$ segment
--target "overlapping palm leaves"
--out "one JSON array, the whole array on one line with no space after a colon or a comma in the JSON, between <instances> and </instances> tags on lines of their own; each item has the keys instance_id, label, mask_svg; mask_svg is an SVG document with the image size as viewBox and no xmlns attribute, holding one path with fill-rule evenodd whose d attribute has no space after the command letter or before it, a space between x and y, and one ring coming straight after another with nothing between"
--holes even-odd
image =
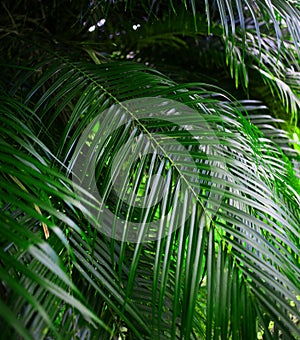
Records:
<instances>
[{"instance_id":1,"label":"overlapping palm leaves","mask_svg":"<svg viewBox=\"0 0 300 340\"><path fill-rule=\"evenodd\" d=\"M39 337L61 329L67 333L72 329L79 336L110 337L103 328L96 328L104 323L117 334L134 337L165 338L211 336L237 338L256 333L261 326L267 335L270 320L276 323L273 333L279 330L288 335L297 334L298 330L294 320L299 318L299 200L297 179L293 175L292 164L284 153L241 114L241 108L220 95L201 84L193 84L193 91L186 85L178 85L162 75L135 63L113 63L94 65L57 58L45 70L34 88L29 91L24 106L16 103L13 112L6 107L16 102L11 98L5 98L3 109L6 114L2 118L4 125L2 161L2 243L4 247L1 274L6 286L8 304L4 312L7 320L21 333L27 328L28 336L36 331ZM82 200L85 195L75 196L69 181L65 176L72 168L75 146L86 125L110 106L132 98L142 98L147 96L171 99L190 106L194 111L193 121L188 122L179 114L175 115L179 126L170 127L159 119L142 121L132 109L130 113L135 129L118 130L112 138L123 142L142 134L148 137L155 146L162 142L155 138L157 131L168 137L171 144L175 139L187 147L193 156L194 163L185 165L161 154L139 159L134 170L135 186L143 191L147 185L147 177L137 174L140 170L156 172L172 163L164 172L169 184L164 189L165 200L145 209L149 218L156 218L168 209L172 211L171 223L179 224L178 230L156 241L137 243L120 242L105 237L100 228L90 224L87 215L89 210ZM179 216L177 209L176 181L182 179L190 183L197 178L202 187L197 196L190 186ZM98 175L110 175L105 169L117 153L121 144L108 142L104 147ZM195 136L183 130L181 126L194 125L196 117L205 117L207 132L213 131L216 139L201 130L195 147ZM53 143L48 137L62 114L68 115L68 123L62 131L59 143ZM117 215L124 197L111 194L112 185L103 185L104 195ZM207 197L209 192L222 200L219 210L215 212ZM42 242L42 223L47 223L51 238ZM123 218L135 217L143 222L143 216L129 208ZM260 110L256 103L246 103L249 110ZM28 193L16 184L16 180L27 187ZM13 285L15 275L20 276L18 286ZM112 116L109 124L114 124L120 117ZM30 107L36 115L30 117L26 107ZM21 315L17 323L10 315ZM110 182L114 184L118 177L116 172ZM35 122L41 116L42 128ZM35 210L33 202L40 208L41 214ZM60 324L56 330L53 324L59 320ZM42 95L40 89L49 83ZM30 290L30 296L26 295L24 289ZM14 129L11 120L18 122ZM145 111L154 110L145 105Z\"/></svg>"},{"instance_id":2,"label":"overlapping palm leaves","mask_svg":"<svg viewBox=\"0 0 300 340\"><path fill-rule=\"evenodd\" d=\"M196 75L210 71L210 76L214 78L216 69L221 70L228 69L229 76L233 79L232 90L228 77L226 87L232 91L236 87L243 87L247 96L250 84L252 91L261 98L270 97L270 93L282 103L282 109L273 107L273 113L281 117L284 110L289 113L288 117L294 119L299 108L299 59L298 44L293 40L285 39L284 34L276 31L271 23L261 20L259 14L251 10L247 20L240 20L232 8L230 16L236 20L234 31L228 30L228 19L215 22L207 33L207 19L205 15L197 15L195 19L189 13L180 7L177 13L168 13L159 20L151 18L146 22L139 20L141 26L135 31L131 29L132 22L128 22L127 27L119 27L119 30L126 29L126 34L114 35L113 41L115 45L110 44L110 48L123 50L124 55L134 50L135 59L148 59L160 69L168 71L168 66L164 63L172 62L180 64L182 58L187 63L186 68L191 68L190 62L195 63L194 68ZM103 40L113 32L108 22L108 28L99 34ZM171 58L175 50L178 58ZM287 27L281 29L286 32ZM225 10L226 6L220 5ZM160 54L161 49L165 52ZM293 73L292 80L289 78Z\"/></svg>"},{"instance_id":3,"label":"overlapping palm leaves","mask_svg":"<svg viewBox=\"0 0 300 340\"><path fill-rule=\"evenodd\" d=\"M137 63L121 62L93 64L66 57L60 51L30 70L20 71L14 80L8 79L12 68L3 69L1 104L1 270L1 328L6 339L18 332L25 338L83 338L107 339L117 337L128 339L223 338L254 338L263 333L265 338L280 336L296 339L299 334L299 220L299 180L294 174L300 158L291 146L288 133L277 128L279 120L270 117L264 106L254 101L235 102L215 87L198 83L178 84L162 74ZM135 50L160 43L187 47L186 36L196 39L209 33L205 52L200 43L198 56L208 67L211 60L226 68L226 63L237 85L241 83L246 87L254 69L281 100L296 122L299 105L299 9L290 1L232 1L202 1L204 15L198 15L201 6L192 1L184 2L186 11L195 15L179 22L180 29L174 33L176 5L170 10L170 25L145 23L136 33L127 32L122 38L128 48ZM92 193L74 185L72 178L78 149L88 151L94 144L80 143L80 138L86 126L96 117L102 117L110 107L111 117L106 114L106 122L116 128L103 145L95 174L98 180L97 188L116 218L108 221L104 215L92 216L99 203ZM177 229L156 240L142 243L121 242L104 234L103 229L114 230L119 218L125 223L140 221L140 229L135 231L142 241L146 234L148 222L157 221L168 213L170 217L162 227ZM173 123L169 125L159 117L146 119L130 106L126 109L131 119L122 130L118 124L122 118L120 110L126 100L147 98L143 108L149 118L153 112L153 102L158 98L171 106L173 100L192 109L190 121L179 111L168 109ZM121 147L133 164L114 172L110 171ZM161 152L142 157L148 146L138 141L145 138ZM102 4L94 2L86 6L94 13L89 19L102 15ZM162 199L152 205L150 192L164 192ZM194 161L187 163L180 157L182 150L188 151ZM177 191L180 180L188 184L184 196ZM161 2L152 3L152 12L160 18L159 9ZM165 185L152 179L157 175L163 177ZM143 47L136 36L144 33ZM125 168L131 176L120 177ZM113 52L116 45L107 47L107 53ZM211 33L218 50L212 48ZM44 231L48 229L50 236L46 241ZM115 186L129 189L117 192ZM39 60L47 59L40 51ZM185 147L177 150L178 142ZM135 141L134 149L128 142ZM129 187L124 178L130 179ZM102 46L108 46L109 38Z\"/></svg>"}]
</instances>

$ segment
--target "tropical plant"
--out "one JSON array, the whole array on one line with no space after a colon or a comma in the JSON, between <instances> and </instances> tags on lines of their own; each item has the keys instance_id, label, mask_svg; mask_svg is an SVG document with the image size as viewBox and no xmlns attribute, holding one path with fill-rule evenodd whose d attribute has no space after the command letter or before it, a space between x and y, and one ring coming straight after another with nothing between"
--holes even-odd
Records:
<instances>
[{"instance_id":1,"label":"tropical plant","mask_svg":"<svg viewBox=\"0 0 300 340\"><path fill-rule=\"evenodd\" d=\"M300 27L299 3L290 0L180 1L125 1L94 1L65 3L59 0L52 2L3 2L3 21L1 25L0 142L0 240L1 244L0 271L0 322L2 338L31 339L230 339L297 339L300 334L300 233L299 128L298 121L300 78L299 61Z\"/></svg>"}]
</instances>

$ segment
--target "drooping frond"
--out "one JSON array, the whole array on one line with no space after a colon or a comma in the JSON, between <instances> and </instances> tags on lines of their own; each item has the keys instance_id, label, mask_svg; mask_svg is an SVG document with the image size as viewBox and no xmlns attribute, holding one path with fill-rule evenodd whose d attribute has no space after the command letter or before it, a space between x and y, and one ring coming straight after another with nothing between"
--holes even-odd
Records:
<instances>
[{"instance_id":1,"label":"drooping frond","mask_svg":"<svg viewBox=\"0 0 300 340\"><path fill-rule=\"evenodd\" d=\"M291 336L300 332L293 320L299 317L299 204L298 183L292 171L292 164L274 141L249 122L249 117L242 115L241 107L205 84L177 84L161 74L140 64L119 62L94 65L59 58L51 63L25 98L25 102L44 123L49 135L62 115L67 122L61 129L61 138L57 146L43 136L44 129L39 130L39 137L70 172L80 204L74 206L74 193L68 185L62 186L66 192L58 201L67 201L63 208L76 224L66 220L68 232L67 239L73 256L63 257L64 265L72 267L72 280L85 296L93 314L100 315L102 320L119 335L128 333L145 338L195 338L221 335L225 338L257 334L256 319L267 334L270 321L274 322L277 330ZM77 331L100 335L98 331L78 314ZM49 196L54 194L45 191L46 201L37 199L36 204L51 215ZM77 314L64 307L64 322L71 322L69 318ZM41 219L32 206L25 214ZM53 212L54 216L64 222L62 215Z\"/></svg>"},{"instance_id":2,"label":"drooping frond","mask_svg":"<svg viewBox=\"0 0 300 340\"><path fill-rule=\"evenodd\" d=\"M270 0L238 0L232 1L220 0L212 1L208 0L197 2L194 0L185 0L176 5L170 0L170 7L175 14L183 5L183 9L194 17L194 27L196 32L198 28L197 23L197 17L205 12L207 23L207 31L209 35L214 26L220 22L224 36L230 40L236 33L240 27L245 32L250 22L259 38L265 29L262 25L262 22L266 22L268 31L274 31L276 38L279 52L282 43L287 31L292 38L296 49L299 54L300 33L299 16L299 9L293 0L282 1ZM142 1L140 7L133 8L131 1L125 1L125 8L133 14L135 9L143 12L150 17L153 15L160 15L166 5L161 1L153 1L149 3ZM102 13L103 7L95 2L93 10L97 12L97 8Z\"/></svg>"},{"instance_id":3,"label":"drooping frond","mask_svg":"<svg viewBox=\"0 0 300 340\"><path fill-rule=\"evenodd\" d=\"M109 27L101 33L101 38L108 41L108 36L113 36L111 43L108 48L114 56L114 49L126 48L123 52L131 59L139 60L150 63L162 70L166 69L165 62L177 65L186 64L186 68L204 79L207 75L217 78L216 83L221 80L219 71L228 70L229 75L233 80L233 87L244 87L245 93L249 93L249 86L255 87L255 94L260 94L262 100L264 96L263 86L259 86L260 82L266 83L267 95L270 96L270 92L283 103L281 111L286 111L291 118L296 121L299 108L299 94L297 82L297 72L299 72L299 58L295 47L288 37L282 37L281 50L277 47L278 42L275 32L268 30L268 23L262 21L260 25L261 32L258 36L252 21L248 22L244 32L238 23L233 33L225 37L223 36L221 24L217 22L211 29L210 34L207 36L205 15L197 15L197 31L194 26L194 19L182 9L175 14L166 15L161 19L154 19L142 22L138 29L133 30L129 21L125 34L114 35ZM230 86L228 79L226 85L231 91L235 91ZM248 75L256 69L255 76ZM258 78L255 83L252 78ZM172 57L176 52L177 58Z\"/></svg>"},{"instance_id":4,"label":"drooping frond","mask_svg":"<svg viewBox=\"0 0 300 340\"><path fill-rule=\"evenodd\" d=\"M50 333L57 338L61 337L54 322L59 319L63 309L70 308L77 311L84 317L86 321L97 327L108 330L107 326L92 312L82 294L72 280L70 266L74 255L66 236L65 231L70 227L81 236L85 234L70 215L71 211L81 210L83 206L69 187L71 183L62 173L51 167L45 156L52 153L35 135L31 127L38 118L27 108L18 101L1 93L0 100L1 113L0 164L0 230L1 246L0 275L2 296L0 309L2 336L8 339L14 333L11 328L4 325L8 324L26 339L32 339L34 333L40 339L45 331ZM62 207L65 203L68 207L69 213Z\"/></svg>"}]
</instances>

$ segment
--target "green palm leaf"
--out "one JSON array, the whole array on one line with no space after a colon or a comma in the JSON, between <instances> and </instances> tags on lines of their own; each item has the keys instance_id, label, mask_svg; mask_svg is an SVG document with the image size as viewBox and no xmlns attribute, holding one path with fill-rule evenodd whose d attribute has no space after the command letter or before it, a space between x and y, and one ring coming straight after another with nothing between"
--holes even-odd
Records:
<instances>
[{"instance_id":1,"label":"green palm leaf","mask_svg":"<svg viewBox=\"0 0 300 340\"><path fill-rule=\"evenodd\" d=\"M4 14L0 29L1 51L0 110L0 324L2 338L49 339L249 339L299 339L300 296L299 227L300 223L299 140L298 118L299 104L299 6L294 0L176 1L105 1L69 2L57 0L53 2L4 2L0 4ZM132 58L140 63L124 61Z\"/></svg>"},{"instance_id":2,"label":"green palm leaf","mask_svg":"<svg viewBox=\"0 0 300 340\"><path fill-rule=\"evenodd\" d=\"M65 61L44 74L26 101L33 102L33 96L46 81L50 81L53 73L54 81L35 104L35 113L49 121L48 131L53 124L53 115L69 114L69 120L56 153L72 172L81 151L92 158L96 151L97 165L95 175L97 185L89 196L81 191L80 196L84 205L75 210L91 212L90 224L80 225L92 238L92 244L71 230L68 237L74 257L75 282L85 282L85 291L93 291L101 302L95 305L95 298L88 294L89 303L96 314L101 316L119 335L124 324L137 336L162 338L211 336L244 337L249 334L249 324L239 320L253 320L252 335L257 333L256 322L265 312L285 334L297 334L299 330L289 316L299 317L299 250L299 196L295 190L291 163L276 146L243 116L237 106L226 99L219 101L220 95L200 84L189 85L202 89L190 90L188 85L178 85L156 72L149 71L144 66L131 63L112 63L95 66ZM92 207L102 202L96 203L97 191L113 213L112 219ZM129 230L137 237L137 244L117 241L127 239L126 227L133 221L140 221L138 229ZM169 215L152 233L147 228L148 223ZM174 108L174 100L180 105L189 105L191 112L189 116ZM158 94L164 98L165 106L160 116L154 114L160 100ZM120 219L124 228L120 235L112 234L113 238L106 239L107 231L117 232ZM154 147L149 157L142 157L150 152L149 145L141 142L144 135ZM109 316L116 312L121 320L118 327ZM89 169L87 163L81 163L76 175ZM193 162L187 162L181 154L187 149ZM124 109L130 118L121 130ZM96 117L103 117L100 121L96 119L90 130L83 130ZM180 192L179 179L186 184L184 194ZM145 98L141 113L136 105L140 103L140 98ZM153 237L151 242L141 243L147 234ZM164 178L164 183L152 179L155 174ZM88 188L92 177L80 183ZM168 111L171 124L162 119ZM83 143L79 139L84 131L87 138ZM217 212L215 207L221 198L221 204ZM266 328L265 320L260 319L261 325ZM139 98L132 102L125 102L132 98ZM112 133L107 135L107 125ZM123 158L118 155L121 147ZM226 304L229 309L218 307ZM186 147L178 149L178 143ZM109 313L103 311L109 306ZM54 148L49 141L49 149Z\"/></svg>"},{"instance_id":3,"label":"green palm leaf","mask_svg":"<svg viewBox=\"0 0 300 340\"><path fill-rule=\"evenodd\" d=\"M49 330L57 338L61 338L53 322L58 318L60 303L68 305L80 311L84 318L93 324L107 329L106 325L88 308L81 294L72 281L69 272L66 268L67 262L63 263L59 255L65 254L65 259L69 261L72 256L72 252L64 232L67 226L82 234L75 222L61 211L56 209L52 200L64 202L75 207L81 206L68 187L70 181L54 169L50 169L44 155L49 154L49 150L38 140L30 129L18 119L23 115L23 119L33 113L18 102L8 97L2 96L1 107L1 175L0 179L1 217L1 263L0 272L1 282L5 283L7 298L5 305L2 300L1 317L27 339L31 339L34 333L39 337L44 336ZM44 241L42 235L42 225L47 225L50 230L50 236L49 243ZM12 330L2 324L3 336L10 337ZM15 316L22 315L22 322ZM35 314L34 322L31 320ZM21 183L25 183L28 189Z\"/></svg>"},{"instance_id":4,"label":"green palm leaf","mask_svg":"<svg viewBox=\"0 0 300 340\"><path fill-rule=\"evenodd\" d=\"M114 38L114 45L110 44L107 48L113 55L115 44L119 49L126 48L123 54L134 53L132 57L138 60L148 59L163 70L167 69L164 62L161 66L159 59L161 49L165 49L164 58L171 50L170 61L174 62L172 57L175 50L178 55L178 59L188 62L192 59L194 64L199 66L196 73L205 66L205 72L210 71L210 75L215 73L215 68L222 69L227 68L236 87L242 86L249 93L249 78L252 82L250 87L254 87L253 77L250 73L256 70L255 77L260 77L255 85L259 94L263 97L263 88L260 81L265 82L274 95L281 101L287 113L291 114L292 119L296 118L299 106L299 94L297 80L297 72L299 68L299 59L295 45L289 40L288 36L277 35L260 16L254 18L250 15L257 12L252 9L247 12L247 26L242 27L242 21L237 20L237 16L229 2L226 6L223 4L219 6L220 10L229 7L232 14L226 17L226 9L224 22L227 26L227 34L222 33L222 24L216 20L214 25L210 29L210 35L207 35L207 18L200 14L194 19L184 8L171 15L166 15L160 20L155 18L146 22L142 22L140 28L134 32L131 21L128 24L126 36L121 35ZM114 32L109 29L102 34L103 39L107 39ZM250 20L261 20L255 24ZM195 21L198 27L195 31ZM229 25L233 31L228 30ZM154 53L155 57L150 56Z\"/></svg>"}]
</instances>

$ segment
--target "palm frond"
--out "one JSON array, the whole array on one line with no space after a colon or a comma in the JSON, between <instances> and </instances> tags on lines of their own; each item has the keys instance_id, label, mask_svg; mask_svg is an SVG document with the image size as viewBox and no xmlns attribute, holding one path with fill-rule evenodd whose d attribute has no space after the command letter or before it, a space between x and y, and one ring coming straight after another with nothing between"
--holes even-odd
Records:
<instances>
[{"instance_id":1,"label":"palm frond","mask_svg":"<svg viewBox=\"0 0 300 340\"><path fill-rule=\"evenodd\" d=\"M120 317L134 333L152 337L210 336L219 332L233 337L250 332L247 324L241 324L239 319L248 317L256 321L258 316L268 313L278 328L287 334L295 334L299 331L289 315L299 318L299 303L297 296L299 289L299 196L295 190L292 173L288 170L291 165L280 149L242 116L239 109L224 96L206 89L204 84L178 85L158 73L134 63L110 63L96 66L66 60L46 73L27 97L28 104L43 83L54 77L54 82L33 107L38 116L40 111L47 122L47 116L59 116L68 104L72 109L57 155L78 176L81 172L90 173L89 163L77 163L80 153L89 155L92 166L96 156L97 164L95 175L97 184L93 190L93 177L81 177L78 183L91 190L91 196L102 197L113 214L106 215L103 210L91 209L90 203L84 207L94 215L89 228L94 236L90 258L85 253L85 245L72 231L70 239L76 260L74 264L79 276L84 275L86 287L102 300L106 291L115 299L105 303L119 313ZM129 238L126 229L135 221L139 221L139 228L129 230L138 243L118 242ZM178 143L186 146L192 157L192 162L186 162ZM228 303L228 314L218 312L218 306L223 297ZM198 320L195 310L207 299L207 307ZM180 105L187 105L192 112L184 115ZM242 292L243 302L237 307L237 292ZM187 184L184 194L180 191L180 180ZM90 201L90 195L81 194L83 203ZM233 268L232 275L224 275L224 268ZM154 181L153 175L160 175L165 182ZM147 229L150 221L156 222L154 230ZM225 292L219 290L221 282L228 287ZM143 239L148 236L153 241L143 244ZM143 143L143 137L149 138L150 144ZM215 207L221 198L221 204L217 212ZM113 236L109 242L103 234ZM100 272L103 265L106 269L105 275ZM173 123L165 123L164 115ZM87 139L80 141L83 131ZM89 131L83 129L92 122ZM146 195L150 187L154 194ZM151 157L140 157L150 152ZM138 106L143 98L142 109Z\"/></svg>"},{"instance_id":2,"label":"palm frond","mask_svg":"<svg viewBox=\"0 0 300 340\"><path fill-rule=\"evenodd\" d=\"M73 2L66 8L65 0L56 2L2 1L1 6L5 13L0 28L1 50L0 111L0 325L2 338L49 339L182 339L299 338L300 302L300 270L299 247L300 233L299 130L296 126L299 106L299 6L293 0L177 1L95 1Z\"/></svg>"},{"instance_id":3,"label":"palm frond","mask_svg":"<svg viewBox=\"0 0 300 340\"><path fill-rule=\"evenodd\" d=\"M33 114L25 106L9 97L2 95L1 100L1 172L0 182L1 222L1 260L0 273L1 281L5 288L6 301L0 313L2 318L18 332L27 339L31 339L34 333L39 337L46 332L50 332L57 338L61 338L54 323L59 316L60 309L63 304L76 310L87 320L96 327L107 327L88 307L82 295L70 278L70 270L66 266L72 256L72 252L65 234L66 228L73 228L81 235L85 235L71 218L55 207L55 201L61 203L66 202L74 208L81 206L70 189L70 181L56 170L49 167L45 154L50 154L49 149L39 141L29 127L30 123L29 117ZM11 328L5 327L2 320L2 327L3 337L10 337L13 332ZM50 237L47 243L43 238L43 226L50 229ZM63 253L66 263L60 258ZM22 322L17 316L22 314Z\"/></svg>"},{"instance_id":4,"label":"palm frond","mask_svg":"<svg viewBox=\"0 0 300 340\"><path fill-rule=\"evenodd\" d=\"M170 7L175 14L183 8L194 18L194 28L196 32L198 28L197 19L199 14L205 13L207 21L207 33L210 34L216 23L221 25L224 36L230 40L235 34L238 27L245 31L250 21L255 30L257 36L260 37L263 32L261 25L262 21L266 21L269 32L274 30L279 51L287 30L292 39L299 54L298 46L300 41L299 20L299 9L292 0L288 1L264 0L255 0L257 1L248 0L244 1L240 0L231 1L221 0L211 1L207 0L198 3L193 0L188 1L184 0L177 4L170 3ZM165 4L161 1L152 1L150 7L147 1L136 8L140 13L141 9L149 17L153 14L160 17ZM125 8L129 9L134 13L133 3L129 1L125 1ZM95 3L94 11L100 10L99 14L103 12L103 8ZM112 8L112 5L108 6Z\"/></svg>"},{"instance_id":5,"label":"palm frond","mask_svg":"<svg viewBox=\"0 0 300 340\"><path fill-rule=\"evenodd\" d=\"M161 58L168 58L168 63L177 63L173 56L175 49L178 56L178 63L193 61L192 65L188 65L193 71L197 69L198 76L202 76L200 72L210 72L210 76L216 75L218 70L227 69L234 82L237 89L241 84L247 94L248 92L250 73L252 69L257 70L256 74L282 103L283 109L297 121L298 104L299 93L297 83L297 74L299 66L296 48L287 38L282 38L282 52L278 48L276 35L272 36L266 29L266 23L260 25L262 32L258 35L254 28L248 22L246 33L241 29L240 25L236 25L234 32L224 38L220 24L216 24L211 28L209 37L207 34L205 16L197 15L197 31L194 27L194 19L182 10L175 14L167 16L159 20L155 19L143 22L136 31L131 28L132 23L128 23L125 35L114 35L113 41L115 45L109 44L118 49L127 48L124 52L128 57L152 63L164 70L166 66L159 60L162 49L164 51ZM109 29L100 35L105 39L112 34ZM171 51L170 56L167 51Z\"/></svg>"}]
</instances>

